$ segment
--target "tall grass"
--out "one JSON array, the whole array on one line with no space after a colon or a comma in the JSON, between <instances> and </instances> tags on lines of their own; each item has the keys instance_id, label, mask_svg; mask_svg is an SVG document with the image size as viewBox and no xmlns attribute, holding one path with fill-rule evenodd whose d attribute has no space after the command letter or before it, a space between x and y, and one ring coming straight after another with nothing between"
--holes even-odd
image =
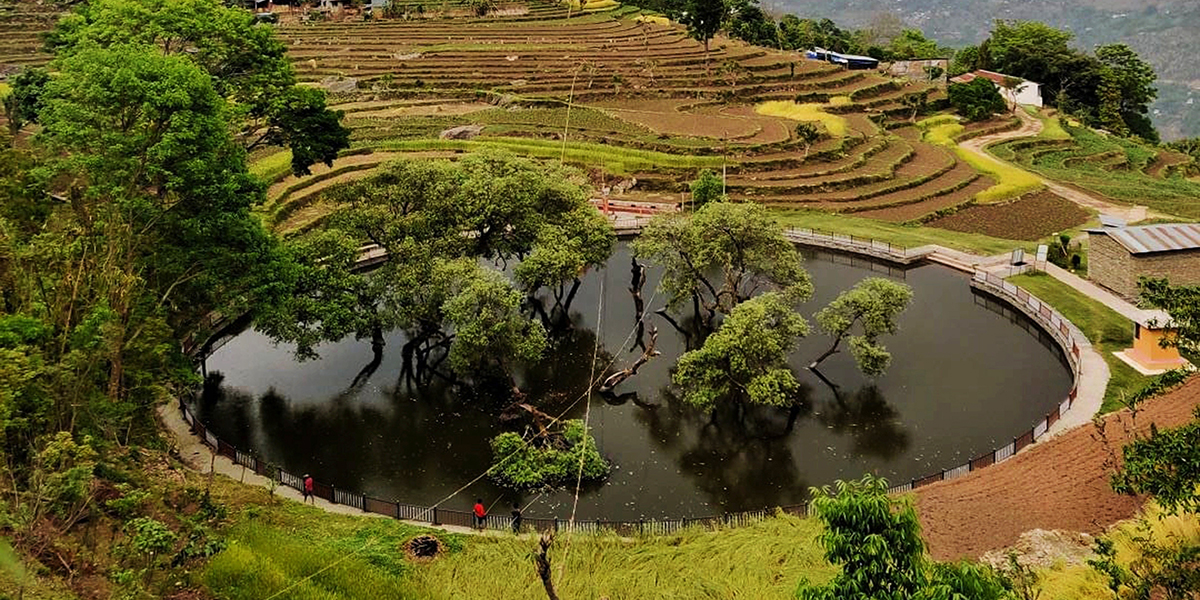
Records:
<instances>
[{"instance_id":1,"label":"tall grass","mask_svg":"<svg viewBox=\"0 0 1200 600\"><path fill-rule=\"evenodd\" d=\"M718 598L791 599L801 578L816 582L827 581L837 570L825 561L816 539L822 527L818 521L785 516L766 520L752 526L716 532L693 530L675 536L625 540L612 535L579 535L570 541L569 556L563 558L567 541L560 538L550 554L555 574L560 566L565 566L557 591L562 598L598 598L623 599L668 598L681 600ZM472 539L463 552L417 568L413 575L413 586L425 599L500 598L508 600L540 600L546 598L530 558L535 543L532 539L480 538Z\"/></svg>"},{"instance_id":2,"label":"tall grass","mask_svg":"<svg viewBox=\"0 0 1200 600\"><path fill-rule=\"evenodd\" d=\"M765 115L790 119L799 121L820 122L829 134L835 136L844 136L848 128L847 120L841 116L824 112L824 104L808 103L797 103L793 101L769 101L758 104L755 108L755 112Z\"/></svg>"}]
</instances>

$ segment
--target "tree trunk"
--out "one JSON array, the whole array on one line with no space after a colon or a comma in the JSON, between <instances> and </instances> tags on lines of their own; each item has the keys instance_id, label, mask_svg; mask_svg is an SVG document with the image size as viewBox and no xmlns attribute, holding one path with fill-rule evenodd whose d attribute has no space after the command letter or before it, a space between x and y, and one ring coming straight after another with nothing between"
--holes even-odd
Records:
<instances>
[{"instance_id":1,"label":"tree trunk","mask_svg":"<svg viewBox=\"0 0 1200 600\"><path fill-rule=\"evenodd\" d=\"M542 536L539 541L540 550L534 557L537 574L542 583L549 600L559 600L553 584L549 554L549 550L553 542L553 534Z\"/></svg>"},{"instance_id":2,"label":"tree trunk","mask_svg":"<svg viewBox=\"0 0 1200 600\"><path fill-rule=\"evenodd\" d=\"M662 353L655 350L657 335L657 328L651 324L650 335L650 341L649 345L640 357L629 367L617 372L605 379L599 389L600 394L609 392L614 388L637 373L638 369L647 362Z\"/></svg>"}]
</instances>

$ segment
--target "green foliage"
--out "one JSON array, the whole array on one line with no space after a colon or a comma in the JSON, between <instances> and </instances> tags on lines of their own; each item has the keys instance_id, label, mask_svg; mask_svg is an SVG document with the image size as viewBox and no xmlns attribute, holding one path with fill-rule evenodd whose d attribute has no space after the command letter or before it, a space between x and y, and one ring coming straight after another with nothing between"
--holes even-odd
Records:
<instances>
[{"instance_id":1,"label":"green foliage","mask_svg":"<svg viewBox=\"0 0 1200 600\"><path fill-rule=\"evenodd\" d=\"M826 531L819 537L828 561L842 566L842 572L831 582L823 586L801 585L797 596L803 600L899 599L915 597L928 583L926 571L925 545L920 535L920 525L915 511L909 502L888 496L886 480L867 475L860 481L839 481L834 489L827 487L813 490L811 507L826 525Z\"/></svg>"},{"instance_id":2,"label":"green foliage","mask_svg":"<svg viewBox=\"0 0 1200 600\"><path fill-rule=\"evenodd\" d=\"M10 134L14 136L28 123L37 123L39 114L42 108L42 98L45 87L50 80L49 72L43 68L26 68L11 79L11 90L7 95L3 95L3 105L9 128Z\"/></svg>"},{"instance_id":3,"label":"green foliage","mask_svg":"<svg viewBox=\"0 0 1200 600\"><path fill-rule=\"evenodd\" d=\"M249 149L265 143L287 143L293 151L293 169L296 174L306 174L310 165L318 161L329 164L340 149L348 146L348 131L339 125L341 115L325 108L325 96L321 90L297 87L295 73L273 26L256 24L252 12L224 5L220 0L102 0L79 5L75 12L62 17L46 43L60 58L90 50L129 47L150 48L161 54L177 56L198 66L212 79L217 93L231 103L229 119L239 133L238 138Z\"/></svg>"},{"instance_id":4,"label":"green foliage","mask_svg":"<svg viewBox=\"0 0 1200 600\"><path fill-rule=\"evenodd\" d=\"M176 533L163 523L150 517L139 517L128 522L125 527L129 535L128 543L133 550L147 557L147 561L152 563L155 556L161 555L171 550L177 539Z\"/></svg>"},{"instance_id":5,"label":"green foliage","mask_svg":"<svg viewBox=\"0 0 1200 600\"><path fill-rule=\"evenodd\" d=\"M655 217L633 243L634 255L657 263L665 269L659 288L667 294L669 306L677 308L690 298L695 298L711 317L717 312L728 314L737 304L751 297L756 289L787 289L790 298L807 298L812 292L811 282L798 253L763 206L755 204L735 204L719 202L705 205L691 215L669 213ZM720 273L722 278L714 282L713 273Z\"/></svg>"},{"instance_id":6,"label":"green foliage","mask_svg":"<svg viewBox=\"0 0 1200 600\"><path fill-rule=\"evenodd\" d=\"M814 363L818 363L833 352L842 340L848 339L852 353L861 371L870 376L882 374L890 363L891 356L878 341L878 336L894 334L897 329L896 319L906 308L912 297L912 289L907 285L882 278L868 278L857 283L855 287L842 293L826 307L816 314L816 319L823 331L834 339L832 349ZM855 325L860 328L862 334L852 335Z\"/></svg>"},{"instance_id":7,"label":"green foliage","mask_svg":"<svg viewBox=\"0 0 1200 600\"><path fill-rule=\"evenodd\" d=\"M795 125L794 132L797 139L805 145L805 158L807 158L808 152L811 148L812 144L820 139L821 133L819 129L813 122L805 121L801 121Z\"/></svg>"},{"instance_id":8,"label":"green foliage","mask_svg":"<svg viewBox=\"0 0 1200 600\"><path fill-rule=\"evenodd\" d=\"M1159 504L1168 510L1177 510L1195 513L1200 512L1200 496L1197 492L1197 487L1200 483L1200 419L1200 414L1196 414L1196 419L1182 426L1165 430L1152 429L1149 437L1133 441L1122 449L1123 461L1121 468L1113 475L1112 484L1116 492L1132 495L1147 494L1153 496ZM1157 392L1178 384L1186 375L1176 370L1164 375L1165 383L1153 390Z\"/></svg>"},{"instance_id":9,"label":"green foliage","mask_svg":"<svg viewBox=\"0 0 1200 600\"><path fill-rule=\"evenodd\" d=\"M522 313L523 295L499 272L478 267L476 263L462 259L463 266L472 267L463 278L453 284L448 300L442 306L446 319L454 331L454 338L450 348L449 357L452 368L461 375L467 375L478 371L481 365L494 361L503 366L511 361L531 361L539 357L546 346L546 334L540 322L532 321Z\"/></svg>"},{"instance_id":10,"label":"green foliage","mask_svg":"<svg viewBox=\"0 0 1200 600\"><path fill-rule=\"evenodd\" d=\"M559 489L574 485L580 476L582 463L582 481L589 482L601 481L607 477L610 471L609 463L600 455L593 437L586 431L582 420L565 420L561 427L561 432L535 436L532 440L526 440L514 433L504 433L491 440L493 463L490 477L499 484L507 488L526 491Z\"/></svg>"},{"instance_id":11,"label":"green foliage","mask_svg":"<svg viewBox=\"0 0 1200 600\"><path fill-rule=\"evenodd\" d=\"M950 103L958 112L971 121L979 121L989 119L993 114L1005 112L1007 106L1003 98L991 81L985 78L976 78L967 83L955 83L950 85L947 90Z\"/></svg>"},{"instance_id":12,"label":"green foliage","mask_svg":"<svg viewBox=\"0 0 1200 600\"><path fill-rule=\"evenodd\" d=\"M886 480L867 475L860 481L838 481L834 489L827 487L813 490L812 507L827 527L820 537L827 561L842 565L842 572L826 585L815 586L801 580L796 596L802 600L1014 600L1010 582L989 567L968 563L933 563L925 556L925 545L920 535L920 523L909 500L897 500L888 495Z\"/></svg>"},{"instance_id":13,"label":"green foliage","mask_svg":"<svg viewBox=\"0 0 1200 600\"><path fill-rule=\"evenodd\" d=\"M680 359L673 377L674 382L683 388L686 402L705 409L711 408L719 401L727 399L745 399L753 403L782 406L796 402L800 386L788 364L788 358L795 348L799 338L808 334L808 323L793 309L798 297L777 291L766 293L738 304L722 322L718 330L708 337L701 348L687 352Z\"/></svg>"},{"instance_id":14,"label":"green foliage","mask_svg":"<svg viewBox=\"0 0 1200 600\"><path fill-rule=\"evenodd\" d=\"M711 40L724 24L729 11L729 6L725 0L684 0L682 10L679 16L679 21L687 27L688 33L692 38L703 43L707 52Z\"/></svg>"},{"instance_id":15,"label":"green foliage","mask_svg":"<svg viewBox=\"0 0 1200 600\"><path fill-rule=\"evenodd\" d=\"M758 0L730 0L725 27L729 36L755 45L767 47L778 47L779 41L775 20L759 6Z\"/></svg>"},{"instance_id":16,"label":"green foliage","mask_svg":"<svg viewBox=\"0 0 1200 600\"><path fill-rule=\"evenodd\" d=\"M893 59L900 60L925 59L942 57L947 55L935 40L928 39L923 32L917 29L904 29L901 34L890 41L887 49Z\"/></svg>"},{"instance_id":17,"label":"green foliage","mask_svg":"<svg viewBox=\"0 0 1200 600\"><path fill-rule=\"evenodd\" d=\"M120 497L109 500L105 502L105 506L117 516L121 518L129 518L138 513L150 498L151 494L146 490L138 489L131 485L126 483L117 484L117 490L121 493Z\"/></svg>"},{"instance_id":18,"label":"green foliage","mask_svg":"<svg viewBox=\"0 0 1200 600\"><path fill-rule=\"evenodd\" d=\"M691 198L694 206L699 207L712 202L720 202L726 200L722 178L713 171L709 169L703 169L699 174L698 178L690 184Z\"/></svg>"},{"instance_id":19,"label":"green foliage","mask_svg":"<svg viewBox=\"0 0 1200 600\"><path fill-rule=\"evenodd\" d=\"M1170 315L1171 325L1177 334L1165 338L1166 342L1177 347L1186 354L1200 355L1200 285L1173 285L1165 278L1144 278L1139 281L1139 295L1145 304L1164 310Z\"/></svg>"}]
</instances>

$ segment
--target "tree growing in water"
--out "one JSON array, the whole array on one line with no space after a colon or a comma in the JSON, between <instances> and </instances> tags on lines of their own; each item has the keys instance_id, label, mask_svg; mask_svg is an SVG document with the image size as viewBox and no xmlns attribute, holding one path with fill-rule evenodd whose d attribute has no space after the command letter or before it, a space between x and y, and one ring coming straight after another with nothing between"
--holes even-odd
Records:
<instances>
[{"instance_id":1,"label":"tree growing in water","mask_svg":"<svg viewBox=\"0 0 1200 600\"><path fill-rule=\"evenodd\" d=\"M500 485L512 489L529 491L561 488L574 485L577 481L588 482L603 481L610 473L609 463L599 454L594 438L586 431L583 421L575 419L563 422L560 430L546 430L533 434L527 439L513 432L501 434L491 441L494 467L489 476Z\"/></svg>"},{"instance_id":2,"label":"tree growing in water","mask_svg":"<svg viewBox=\"0 0 1200 600\"><path fill-rule=\"evenodd\" d=\"M770 292L738 304L724 320L718 330L708 337L701 348L686 353L679 361L672 379L684 389L684 400L703 409L711 408L721 398L736 394L747 398L753 403L785 406L793 404L799 389L799 383L788 365L788 357L794 351L798 339L808 333L809 325L794 309L795 302L800 299L783 292Z\"/></svg>"},{"instance_id":3,"label":"tree growing in water","mask_svg":"<svg viewBox=\"0 0 1200 600\"><path fill-rule=\"evenodd\" d=\"M659 264L665 270L659 287L668 295L668 306L676 309L691 299L697 317L711 330L717 314L729 314L735 306L762 291L783 290L792 298L806 298L811 294L812 286L799 254L761 205L717 202L703 206L692 215L668 214L653 219L633 245L635 255Z\"/></svg>"},{"instance_id":4,"label":"tree growing in water","mask_svg":"<svg viewBox=\"0 0 1200 600\"><path fill-rule=\"evenodd\" d=\"M843 292L833 301L816 315L816 319L823 331L833 339L832 345L809 365L809 369L815 370L820 363L838 351L843 340L848 340L851 351L861 371L868 375L880 375L890 364L891 356L877 340L880 335L895 333L897 329L896 318L907 306L913 294L909 286L881 278L868 278L857 283L853 289ZM861 329L861 335L851 334L857 324Z\"/></svg>"}]
</instances>

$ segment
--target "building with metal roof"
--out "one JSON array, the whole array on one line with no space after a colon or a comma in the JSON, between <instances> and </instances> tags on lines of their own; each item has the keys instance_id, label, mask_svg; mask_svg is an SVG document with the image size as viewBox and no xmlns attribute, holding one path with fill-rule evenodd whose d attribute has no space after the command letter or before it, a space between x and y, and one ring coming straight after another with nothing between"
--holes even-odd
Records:
<instances>
[{"instance_id":1,"label":"building with metal roof","mask_svg":"<svg viewBox=\"0 0 1200 600\"><path fill-rule=\"evenodd\" d=\"M1180 223L1134 226L1122 226L1114 224L1089 231L1089 279L1129 299L1137 297L1137 283L1140 277L1165 278L1174 284L1195 285L1200 283L1200 223Z\"/></svg>"}]
</instances>

